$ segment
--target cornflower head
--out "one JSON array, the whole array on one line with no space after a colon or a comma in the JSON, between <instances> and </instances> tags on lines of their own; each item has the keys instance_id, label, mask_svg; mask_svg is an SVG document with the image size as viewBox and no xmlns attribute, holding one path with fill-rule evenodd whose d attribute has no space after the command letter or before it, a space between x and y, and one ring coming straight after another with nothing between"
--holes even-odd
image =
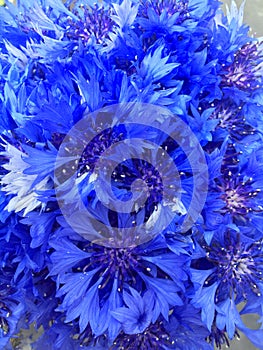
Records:
<instances>
[{"instance_id":1,"label":"cornflower head","mask_svg":"<svg viewBox=\"0 0 263 350\"><path fill-rule=\"evenodd\" d=\"M250 226L251 224L261 233L261 218L262 208L261 204L262 188L262 183L261 176L256 169L261 160L261 152L260 148L251 152L249 161L244 161L242 146L238 152L238 146L233 143L229 143L222 159L220 174L213 184L214 193L217 198L218 207L214 210L222 217L222 220L230 221L239 226Z\"/></svg>"},{"instance_id":2,"label":"cornflower head","mask_svg":"<svg viewBox=\"0 0 263 350\"><path fill-rule=\"evenodd\" d=\"M262 240L254 241L248 238L236 229L236 230L229 228L225 231L223 227L213 238L209 245L200 239L200 251L194 258L191 265L192 276L191 278L197 290L192 300L194 305L202 308L202 320L206 323L209 330L211 331L210 340L215 341L216 345L220 346L224 343L228 343L227 336L231 339L236 335L238 336L238 329L243 331L250 338L255 336L254 343L259 342L260 331L253 331L246 328L238 312L237 305L242 302L250 304L250 300L258 299L260 304L262 297Z\"/></svg>"},{"instance_id":3,"label":"cornflower head","mask_svg":"<svg viewBox=\"0 0 263 350\"><path fill-rule=\"evenodd\" d=\"M262 88L261 80L262 62L262 45L258 42L254 43L250 42L241 47L234 55L234 59L232 63L225 67L225 73L222 78L222 86L233 87L250 93L258 89Z\"/></svg>"}]
</instances>

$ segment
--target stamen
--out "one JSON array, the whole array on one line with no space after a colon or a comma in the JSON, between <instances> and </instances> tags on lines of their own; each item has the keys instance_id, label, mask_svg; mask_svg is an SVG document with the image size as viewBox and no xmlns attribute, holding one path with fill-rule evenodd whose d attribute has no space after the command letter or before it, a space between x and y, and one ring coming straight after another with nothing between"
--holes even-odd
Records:
<instances>
[{"instance_id":1,"label":"stamen","mask_svg":"<svg viewBox=\"0 0 263 350\"><path fill-rule=\"evenodd\" d=\"M218 280L218 278L225 284L226 284L236 292L241 295L245 295L249 286L251 292L259 297L260 291L258 286L258 282L263 280L262 278L263 262L263 257L262 246L259 252L257 243L248 244L241 242L239 234L232 235L229 231L225 236L224 241L225 247L222 251L221 243L216 242L211 246L207 246L206 250L210 253L206 255L206 259L214 265L217 269L207 279L204 284L207 285L211 285L215 279Z\"/></svg>"},{"instance_id":2,"label":"stamen","mask_svg":"<svg viewBox=\"0 0 263 350\"><path fill-rule=\"evenodd\" d=\"M150 0L144 0L143 2L142 0L143 6L141 12L141 16L146 17L147 19L148 15L147 12L148 8L152 8L159 17L163 12L166 12L168 16L169 17L173 16L176 12L180 14L176 20L176 24L180 24L191 17L191 16L188 10L188 1L184 0L179 1L169 0L154 0L148 1Z\"/></svg>"},{"instance_id":3,"label":"stamen","mask_svg":"<svg viewBox=\"0 0 263 350\"><path fill-rule=\"evenodd\" d=\"M70 39L81 40L84 45L86 45L91 37L95 37L97 44L102 44L107 37L108 39L108 34L111 30L113 26L113 22L111 19L111 10L110 8L107 10L95 4L94 8L90 7L83 7L83 18L80 18L79 22L73 21L70 17L68 20L68 26L69 30L67 31L66 36Z\"/></svg>"},{"instance_id":4,"label":"stamen","mask_svg":"<svg viewBox=\"0 0 263 350\"><path fill-rule=\"evenodd\" d=\"M246 43L234 56L234 60L232 64L226 68L226 72L222 80L222 85L228 86L232 86L238 88L247 92L249 91L251 92L258 89L258 81L260 74L260 64L262 60L262 51L258 50L258 45L253 43Z\"/></svg>"},{"instance_id":5,"label":"stamen","mask_svg":"<svg viewBox=\"0 0 263 350\"><path fill-rule=\"evenodd\" d=\"M125 349L138 349L142 350L157 349L163 350L170 347L176 342L170 338L161 321L157 321L156 323L152 324L141 333L136 334L132 335L125 334L122 332L116 339L110 349L110 350Z\"/></svg>"}]
</instances>

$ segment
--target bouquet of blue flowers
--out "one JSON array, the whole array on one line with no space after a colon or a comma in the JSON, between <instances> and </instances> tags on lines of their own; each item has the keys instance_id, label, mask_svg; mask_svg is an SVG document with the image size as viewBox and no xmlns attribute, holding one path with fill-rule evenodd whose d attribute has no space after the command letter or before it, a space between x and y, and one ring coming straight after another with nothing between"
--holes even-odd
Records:
<instances>
[{"instance_id":1,"label":"bouquet of blue flowers","mask_svg":"<svg viewBox=\"0 0 263 350\"><path fill-rule=\"evenodd\" d=\"M0 319L0 349L11 349L21 329L34 325L41 335L31 343L32 349L59 350L89 349L114 350L192 350L221 348L243 332L258 349L263 349L263 325L253 330L245 325L243 315L254 313L263 317L263 134L263 57L261 41L249 36L249 28L243 24L244 3L239 10L233 1L225 16L218 0L95 0L17 0L16 6L7 1L0 9Z\"/></svg>"}]
</instances>

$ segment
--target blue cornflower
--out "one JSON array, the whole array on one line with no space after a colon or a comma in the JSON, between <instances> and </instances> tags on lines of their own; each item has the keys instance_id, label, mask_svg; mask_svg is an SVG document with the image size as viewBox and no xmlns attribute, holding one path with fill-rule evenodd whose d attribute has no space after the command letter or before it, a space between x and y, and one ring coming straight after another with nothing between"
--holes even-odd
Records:
<instances>
[{"instance_id":1,"label":"blue cornflower","mask_svg":"<svg viewBox=\"0 0 263 350\"><path fill-rule=\"evenodd\" d=\"M211 235L217 230L218 226L233 223L236 225L249 228L253 228L253 238L261 237L262 227L262 208L261 204L262 200L262 176L258 171L258 167L261 163L262 159L261 154L262 153L261 146L255 141L255 149L251 149L242 144L238 145L227 141L220 151L215 149L214 153L218 154L215 159L216 171L211 179L210 186L210 190L207 197L207 202L205 205L204 216L206 220L206 231L210 230ZM250 159L246 159L249 155Z\"/></svg>"},{"instance_id":2,"label":"blue cornflower","mask_svg":"<svg viewBox=\"0 0 263 350\"><path fill-rule=\"evenodd\" d=\"M168 250L164 239L160 237L152 242L133 248L109 248L86 242L79 243L79 248L67 239L54 240L50 245L56 250L51 256L51 276L58 275L58 283L62 284L57 294L58 298L63 296L63 301L58 310L67 313L66 321L70 322L80 316L80 327L81 333L89 323L96 336L108 331L110 339L115 339L120 329L120 324L113 320L110 312L122 307L125 298L127 286L131 284L139 291L142 287L145 292L150 291L154 302L151 312L154 321L161 314L167 319L170 306L178 305L182 303L179 293L184 290L184 283L187 279L186 268L189 258L187 254L174 255ZM139 297L136 291L134 293Z\"/></svg>"},{"instance_id":3,"label":"blue cornflower","mask_svg":"<svg viewBox=\"0 0 263 350\"><path fill-rule=\"evenodd\" d=\"M217 193L220 193L220 200L224 202L223 207L219 210L222 215L229 216L234 223L238 225L247 225L251 223L261 232L262 228L261 227L262 208L261 203L262 180L261 175L257 170L261 160L261 148L258 149L251 152L249 161L242 159L242 151L236 152L235 146L230 143L230 152L225 154L222 165L222 169L223 175L217 181Z\"/></svg>"},{"instance_id":4,"label":"blue cornflower","mask_svg":"<svg viewBox=\"0 0 263 350\"><path fill-rule=\"evenodd\" d=\"M262 299L262 276L263 272L262 257L262 242L249 239L236 229L230 228L226 230L223 229L214 236L209 245L201 238L201 246L199 252L194 255L192 263L192 273L191 280L193 281L196 291L192 301L193 305L202 308L202 319L206 324L213 334L212 328L214 323L222 331L226 331L230 339L234 337L237 327L243 331L246 329L238 313L237 306L240 302L249 302L251 296ZM224 336L217 338L216 331L214 338L216 342L220 343ZM254 342L257 343L256 337ZM251 331L247 330L248 334Z\"/></svg>"}]
</instances>

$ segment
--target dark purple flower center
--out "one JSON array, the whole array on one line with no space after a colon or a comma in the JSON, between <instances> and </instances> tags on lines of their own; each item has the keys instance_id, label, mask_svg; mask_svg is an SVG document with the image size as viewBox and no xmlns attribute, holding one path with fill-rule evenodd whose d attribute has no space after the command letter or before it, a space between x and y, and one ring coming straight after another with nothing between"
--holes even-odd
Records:
<instances>
[{"instance_id":1,"label":"dark purple flower center","mask_svg":"<svg viewBox=\"0 0 263 350\"><path fill-rule=\"evenodd\" d=\"M114 144L121 141L125 140L125 131L120 127L115 127L113 128L109 128L104 130L96 135L89 144L88 144L83 152L79 162L79 166L78 177L87 172L93 172L96 164L102 154L110 147Z\"/></svg>"},{"instance_id":2,"label":"dark purple flower center","mask_svg":"<svg viewBox=\"0 0 263 350\"><path fill-rule=\"evenodd\" d=\"M84 46L93 35L95 38L97 43L100 44L104 42L112 28L114 23L111 19L111 9L105 9L102 7L98 7L96 4L93 8L89 7L82 7L83 13L83 18L79 22L69 19L68 22L67 32L66 34L68 38L78 40L80 39L84 44Z\"/></svg>"},{"instance_id":3,"label":"dark purple flower center","mask_svg":"<svg viewBox=\"0 0 263 350\"><path fill-rule=\"evenodd\" d=\"M150 8L154 10L159 16L165 11L168 15L170 17L177 13L179 14L178 19L177 17L176 23L179 24L183 22L186 19L190 17L190 15L188 11L188 0L177 1L173 0L145 0L147 1L143 1L144 9L143 8L142 14L144 17L148 17L147 12L148 8Z\"/></svg>"},{"instance_id":4,"label":"dark purple flower center","mask_svg":"<svg viewBox=\"0 0 263 350\"><path fill-rule=\"evenodd\" d=\"M171 339L169 335L165 329L162 322L157 322L154 324L152 324L142 332L134 335L130 335L122 333L116 338L113 344L109 350L133 350L137 349L144 350L150 350L154 349L163 350L169 348L176 342Z\"/></svg>"},{"instance_id":5,"label":"dark purple flower center","mask_svg":"<svg viewBox=\"0 0 263 350\"><path fill-rule=\"evenodd\" d=\"M115 170L113 174L112 179L114 182L119 183L121 187L127 189L127 190L131 188L132 183L136 181L137 179L141 179L147 188L147 190L151 192L151 204L155 205L162 200L163 190L163 184L161 175L157 169L155 169L153 165L148 162L144 160L137 159L133 159L119 165ZM143 190L142 186L138 187L134 186L134 190Z\"/></svg>"},{"instance_id":6,"label":"dark purple flower center","mask_svg":"<svg viewBox=\"0 0 263 350\"><path fill-rule=\"evenodd\" d=\"M235 216L241 216L249 213L250 212L260 212L263 208L254 203L253 199L257 196L261 189L254 189L252 185L253 183L253 178L250 178L244 181L240 178L235 176L231 176L231 177L225 180L225 185L224 192L221 197L225 202L225 211L230 213Z\"/></svg>"},{"instance_id":7,"label":"dark purple flower center","mask_svg":"<svg viewBox=\"0 0 263 350\"><path fill-rule=\"evenodd\" d=\"M241 48L235 55L233 63L226 68L226 72L222 79L222 84L225 86L236 87L242 90L247 91L252 91L260 87L259 82L260 72L259 74L260 66L260 61L262 58L262 52L259 48L260 43L248 43Z\"/></svg>"},{"instance_id":8,"label":"dark purple flower center","mask_svg":"<svg viewBox=\"0 0 263 350\"><path fill-rule=\"evenodd\" d=\"M205 285L210 285L219 278L222 283L232 287L235 293L241 293L245 299L247 295L248 288L257 295L260 296L260 290L257 284L261 280L262 282L263 264L262 242L259 241L249 245L241 242L238 233L236 238L227 234L225 237L225 243L223 247L218 241L210 246L205 247L207 251L207 260L213 264L216 268L216 272L212 273L205 282ZM217 292L217 298L219 295L219 289Z\"/></svg>"},{"instance_id":9,"label":"dark purple flower center","mask_svg":"<svg viewBox=\"0 0 263 350\"><path fill-rule=\"evenodd\" d=\"M101 276L103 273L103 282L99 285L99 289L104 289L107 285L112 283L113 279L117 277L119 283L118 288L122 291L124 281L131 281L135 282L136 271L140 264L139 259L136 253L130 248L109 248L90 244L85 250L93 253L87 264L83 267L83 271L86 272L90 270L95 269L99 267Z\"/></svg>"}]
</instances>

